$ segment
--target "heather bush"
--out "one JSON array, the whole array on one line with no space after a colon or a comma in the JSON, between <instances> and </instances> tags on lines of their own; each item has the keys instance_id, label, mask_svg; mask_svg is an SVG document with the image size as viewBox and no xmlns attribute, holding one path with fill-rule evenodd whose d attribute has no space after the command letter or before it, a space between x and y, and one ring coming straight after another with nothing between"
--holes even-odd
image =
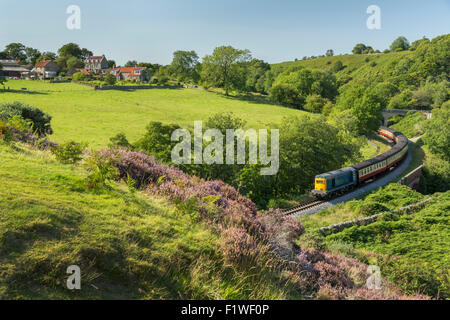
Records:
<instances>
[{"instance_id":1,"label":"heather bush","mask_svg":"<svg viewBox=\"0 0 450 320\"><path fill-rule=\"evenodd\" d=\"M242 228L231 227L222 231L220 240L219 247L223 254L225 258L228 262L237 263L241 262L245 259L249 259L254 258L258 255L257 245L252 237L248 234L246 230Z\"/></svg>"}]
</instances>

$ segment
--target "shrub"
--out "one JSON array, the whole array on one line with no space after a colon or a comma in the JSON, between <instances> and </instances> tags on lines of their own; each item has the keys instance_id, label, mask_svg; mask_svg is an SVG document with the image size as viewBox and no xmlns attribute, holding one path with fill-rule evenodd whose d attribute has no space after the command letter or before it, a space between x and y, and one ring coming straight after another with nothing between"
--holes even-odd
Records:
<instances>
[{"instance_id":1,"label":"shrub","mask_svg":"<svg viewBox=\"0 0 450 320\"><path fill-rule=\"evenodd\" d=\"M113 180L117 177L118 173L118 169L112 165L112 158L107 158L103 157L101 153L97 152L92 152L88 158L85 163L86 168L90 173L87 177L88 189L98 189L106 186L108 182ZM130 183L130 178L128 178L127 182Z\"/></svg>"},{"instance_id":2,"label":"shrub","mask_svg":"<svg viewBox=\"0 0 450 320\"><path fill-rule=\"evenodd\" d=\"M306 99L306 104L302 107L306 110L316 113L322 113L324 106L329 102L326 98L322 98L320 95L314 94L313 95L309 95Z\"/></svg>"},{"instance_id":3,"label":"shrub","mask_svg":"<svg viewBox=\"0 0 450 320\"><path fill-rule=\"evenodd\" d=\"M164 75L159 77L158 77L157 81L158 85L166 85L168 83L169 79L169 77Z\"/></svg>"},{"instance_id":4,"label":"shrub","mask_svg":"<svg viewBox=\"0 0 450 320\"><path fill-rule=\"evenodd\" d=\"M76 72L78 73L73 74L72 79L75 81L85 81L87 79L85 74L81 72Z\"/></svg>"},{"instance_id":5,"label":"shrub","mask_svg":"<svg viewBox=\"0 0 450 320\"><path fill-rule=\"evenodd\" d=\"M118 133L118 134L110 138L110 144L108 145L110 149L119 148L123 148L131 150L132 148L132 146L127 139L125 134L123 133Z\"/></svg>"},{"instance_id":6,"label":"shrub","mask_svg":"<svg viewBox=\"0 0 450 320\"><path fill-rule=\"evenodd\" d=\"M33 131L40 136L54 133L50 125L52 117L46 113L37 108L26 105L19 102L0 104L0 119L7 120L7 121L15 116L21 117L25 120L31 121Z\"/></svg>"},{"instance_id":7,"label":"shrub","mask_svg":"<svg viewBox=\"0 0 450 320\"><path fill-rule=\"evenodd\" d=\"M104 78L105 83L108 85L114 85L116 82L117 81L115 76L111 74L107 74Z\"/></svg>"},{"instance_id":8,"label":"shrub","mask_svg":"<svg viewBox=\"0 0 450 320\"><path fill-rule=\"evenodd\" d=\"M270 90L270 96L273 101L283 104L291 106L301 107L305 101L304 97L300 95L298 91L294 86L287 84L278 84L273 86Z\"/></svg>"},{"instance_id":9,"label":"shrub","mask_svg":"<svg viewBox=\"0 0 450 320\"><path fill-rule=\"evenodd\" d=\"M84 145L73 141L68 141L66 143L52 147L51 151L58 161L64 164L74 164L78 162L82 159L82 155L84 147Z\"/></svg>"},{"instance_id":10,"label":"shrub","mask_svg":"<svg viewBox=\"0 0 450 320\"><path fill-rule=\"evenodd\" d=\"M333 64L332 68L331 68L334 73L336 73L340 71L345 68L341 60L338 60Z\"/></svg>"},{"instance_id":11,"label":"shrub","mask_svg":"<svg viewBox=\"0 0 450 320\"><path fill-rule=\"evenodd\" d=\"M362 205L359 210L362 215L367 217L370 216L375 215L379 213L389 211L389 209L385 206L379 203L375 202L370 202Z\"/></svg>"},{"instance_id":12,"label":"shrub","mask_svg":"<svg viewBox=\"0 0 450 320\"><path fill-rule=\"evenodd\" d=\"M7 122L5 121L0 120L0 140L6 141L7 142L11 140L12 136L7 124Z\"/></svg>"}]
</instances>

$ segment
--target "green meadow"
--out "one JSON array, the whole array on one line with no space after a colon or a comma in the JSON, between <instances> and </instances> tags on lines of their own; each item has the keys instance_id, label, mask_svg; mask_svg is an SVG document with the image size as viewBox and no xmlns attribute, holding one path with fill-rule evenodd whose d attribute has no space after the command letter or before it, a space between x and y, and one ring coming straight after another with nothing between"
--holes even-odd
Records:
<instances>
[{"instance_id":1,"label":"green meadow","mask_svg":"<svg viewBox=\"0 0 450 320\"><path fill-rule=\"evenodd\" d=\"M119 91L95 91L89 87L77 84L67 83L52 84L38 81L10 80L5 85L10 91L0 93L0 103L17 101L37 107L53 116L52 125L54 133L50 140L62 142L72 139L78 141L87 142L92 149L107 146L110 137L120 132L124 132L132 143L143 135L146 125L151 121L159 121L165 123L174 123L189 128L193 127L193 122L199 120L205 120L213 114L220 112L231 112L247 121L247 127L258 129L267 128L273 123L280 123L284 116L303 116L306 112L273 105L262 96L227 97L223 95L201 89L163 89Z\"/></svg>"}]
</instances>

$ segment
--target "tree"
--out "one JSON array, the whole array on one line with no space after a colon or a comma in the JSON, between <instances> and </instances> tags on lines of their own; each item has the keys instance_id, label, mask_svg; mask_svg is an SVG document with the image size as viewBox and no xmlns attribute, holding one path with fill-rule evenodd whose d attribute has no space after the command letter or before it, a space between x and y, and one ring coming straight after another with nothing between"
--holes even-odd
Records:
<instances>
[{"instance_id":1,"label":"tree","mask_svg":"<svg viewBox=\"0 0 450 320\"><path fill-rule=\"evenodd\" d=\"M125 67L136 67L138 66L138 62L135 60L131 60L133 61L128 61L125 65Z\"/></svg>"},{"instance_id":2,"label":"tree","mask_svg":"<svg viewBox=\"0 0 450 320\"><path fill-rule=\"evenodd\" d=\"M283 83L279 83L273 85L270 90L270 98L274 101L282 104L291 106L299 108L304 105L305 99L292 84Z\"/></svg>"},{"instance_id":3,"label":"tree","mask_svg":"<svg viewBox=\"0 0 450 320\"><path fill-rule=\"evenodd\" d=\"M412 43L409 49L411 51L415 51L419 46L420 45L423 43L430 43L430 40L424 36L422 39L417 40L413 42Z\"/></svg>"},{"instance_id":4,"label":"tree","mask_svg":"<svg viewBox=\"0 0 450 320\"><path fill-rule=\"evenodd\" d=\"M80 60L83 56L83 52L79 45L74 43L70 43L63 45L58 51L59 56L64 57L73 57L80 58Z\"/></svg>"},{"instance_id":5,"label":"tree","mask_svg":"<svg viewBox=\"0 0 450 320\"><path fill-rule=\"evenodd\" d=\"M352 49L353 54L363 54L363 52L367 49L366 45L365 45L361 43L360 43L356 45L353 50Z\"/></svg>"},{"instance_id":6,"label":"tree","mask_svg":"<svg viewBox=\"0 0 450 320\"><path fill-rule=\"evenodd\" d=\"M165 125L159 122L150 122L147 126L145 135L141 139L136 142L135 147L138 150L144 151L162 161L165 163L171 163L172 159L171 155L174 147L176 146L177 142L173 142L171 139L172 134L175 130L181 128L177 125Z\"/></svg>"},{"instance_id":7,"label":"tree","mask_svg":"<svg viewBox=\"0 0 450 320\"><path fill-rule=\"evenodd\" d=\"M116 77L113 75L109 73L105 76L104 80L106 83L106 84L110 85L114 85L116 82Z\"/></svg>"},{"instance_id":8,"label":"tree","mask_svg":"<svg viewBox=\"0 0 450 320\"><path fill-rule=\"evenodd\" d=\"M316 113L322 113L322 111L324 107L329 101L328 99L324 98L323 99L320 95L314 94L307 96L305 104L303 107L306 110Z\"/></svg>"},{"instance_id":9,"label":"tree","mask_svg":"<svg viewBox=\"0 0 450 320\"><path fill-rule=\"evenodd\" d=\"M326 51L326 56L334 56L334 51L331 49L330 49Z\"/></svg>"},{"instance_id":10,"label":"tree","mask_svg":"<svg viewBox=\"0 0 450 320\"><path fill-rule=\"evenodd\" d=\"M324 116L302 116L301 118L293 117L283 119L283 130L280 130L279 151L280 149L280 166L278 174L276 177L277 181L276 186L278 195L285 195L295 193L302 194L311 190L315 175L341 167L348 160L353 158L357 152L354 146L345 140L335 127L328 124Z\"/></svg>"},{"instance_id":11,"label":"tree","mask_svg":"<svg viewBox=\"0 0 450 320\"><path fill-rule=\"evenodd\" d=\"M400 51L408 50L410 46L409 42L405 37L401 36L402 37L399 37L395 40L393 42L390 47L391 52Z\"/></svg>"},{"instance_id":12,"label":"tree","mask_svg":"<svg viewBox=\"0 0 450 320\"><path fill-rule=\"evenodd\" d=\"M270 64L262 60L257 59L253 59L247 66L246 86L248 91L263 93L267 93L265 87L266 73L271 69Z\"/></svg>"},{"instance_id":13,"label":"tree","mask_svg":"<svg viewBox=\"0 0 450 320\"><path fill-rule=\"evenodd\" d=\"M93 56L93 52L88 50L89 49L84 48L82 49L81 50L81 56L80 58L84 60L91 56Z\"/></svg>"},{"instance_id":14,"label":"tree","mask_svg":"<svg viewBox=\"0 0 450 320\"><path fill-rule=\"evenodd\" d=\"M240 64L250 61L251 57L249 50L242 50L236 49L231 46L222 46L216 48L212 54L204 57L202 65L202 77L203 81L216 87L224 88L226 94L228 97L230 89L238 89L242 83L240 82L242 73L242 65Z\"/></svg>"},{"instance_id":15,"label":"tree","mask_svg":"<svg viewBox=\"0 0 450 320\"><path fill-rule=\"evenodd\" d=\"M344 67L343 64L341 60L337 60L333 65L331 69L334 73L336 73L340 71L345 68Z\"/></svg>"},{"instance_id":16,"label":"tree","mask_svg":"<svg viewBox=\"0 0 450 320\"><path fill-rule=\"evenodd\" d=\"M115 60L109 59L108 60L108 64L109 68L112 68L116 66L116 64Z\"/></svg>"},{"instance_id":17,"label":"tree","mask_svg":"<svg viewBox=\"0 0 450 320\"><path fill-rule=\"evenodd\" d=\"M231 112L226 112L224 113L218 113L213 115L209 117L205 124L206 128L213 129L217 129L222 132L225 137L227 129L232 129L236 130L245 128L246 121L236 116Z\"/></svg>"},{"instance_id":18,"label":"tree","mask_svg":"<svg viewBox=\"0 0 450 320\"><path fill-rule=\"evenodd\" d=\"M27 57L26 58L25 49L26 48L23 44L19 43L11 43L6 46L4 53L7 57L9 59L18 60L22 62L25 62Z\"/></svg>"},{"instance_id":19,"label":"tree","mask_svg":"<svg viewBox=\"0 0 450 320\"><path fill-rule=\"evenodd\" d=\"M356 83L346 88L346 90L342 92L337 101L337 112L341 112L349 110L345 118L351 119L352 124L352 128L350 132L356 135L377 130L382 120L381 110L383 109L383 97L378 96L377 92L370 87L368 83L363 82L361 83ZM338 115L334 112L334 116Z\"/></svg>"},{"instance_id":20,"label":"tree","mask_svg":"<svg viewBox=\"0 0 450 320\"><path fill-rule=\"evenodd\" d=\"M74 68L83 68L84 66L84 61L79 58L73 57L69 57L66 61L66 66L67 70L70 70Z\"/></svg>"},{"instance_id":21,"label":"tree","mask_svg":"<svg viewBox=\"0 0 450 320\"><path fill-rule=\"evenodd\" d=\"M291 69L284 72L279 75L270 90L272 98L276 101L286 104L291 104L291 106L294 102L297 107L301 107L306 99L308 95L316 94L333 101L338 92L337 89L337 81L335 76L331 73L319 70L311 70L297 67L297 69ZM297 94L297 98L293 96Z\"/></svg>"},{"instance_id":22,"label":"tree","mask_svg":"<svg viewBox=\"0 0 450 320\"><path fill-rule=\"evenodd\" d=\"M29 47L28 47L25 49L26 61L27 64L35 65L37 61L41 55L41 53L39 50Z\"/></svg>"},{"instance_id":23,"label":"tree","mask_svg":"<svg viewBox=\"0 0 450 320\"><path fill-rule=\"evenodd\" d=\"M37 61L36 59L36 63L37 63L43 60L52 60L52 61L56 59L56 57L57 57L55 53L51 52L45 52L43 53L42 53L40 57L38 57Z\"/></svg>"},{"instance_id":24,"label":"tree","mask_svg":"<svg viewBox=\"0 0 450 320\"><path fill-rule=\"evenodd\" d=\"M198 75L196 75L195 68L199 62L199 58L195 51L182 51L180 50L173 53L173 59L171 65L171 70L177 78L182 81L193 80L198 80Z\"/></svg>"}]
</instances>

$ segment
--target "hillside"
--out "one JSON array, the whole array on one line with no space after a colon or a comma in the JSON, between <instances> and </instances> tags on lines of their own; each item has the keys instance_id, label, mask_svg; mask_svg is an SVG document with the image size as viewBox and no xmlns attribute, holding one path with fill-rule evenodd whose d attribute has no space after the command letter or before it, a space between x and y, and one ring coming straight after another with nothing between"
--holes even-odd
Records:
<instances>
[{"instance_id":1,"label":"hillside","mask_svg":"<svg viewBox=\"0 0 450 320\"><path fill-rule=\"evenodd\" d=\"M10 88L12 92L1 92L0 97L0 103L17 101L37 107L52 115L52 123L55 133L52 139L57 142L62 142L72 139L89 143L90 147L97 148L106 146L112 136L123 131L132 142L140 138L144 131L147 124L151 121L158 121L168 124L174 123L192 129L194 121L205 120L213 114L225 111L233 112L237 116L247 120L247 127L256 129L268 127L269 123L280 123L283 117L306 114L301 111L270 104L266 99L256 97L252 99L233 97L228 97L201 89L165 89L121 91L95 91L90 87L69 83L50 84L39 81L32 81L10 80L5 85ZM27 87L26 91L20 90Z\"/></svg>"},{"instance_id":2,"label":"hillside","mask_svg":"<svg viewBox=\"0 0 450 320\"><path fill-rule=\"evenodd\" d=\"M313 250L301 250L292 246L291 241L305 231L302 226L290 219L274 215L248 215L255 206L231 188L219 182L206 182L186 176L176 170L150 163L154 161L146 155L121 151L122 155L115 163L124 177L123 164L130 170L125 176L137 180L139 175L165 175L143 192L114 181L104 188L91 190L86 188L86 172L82 166L61 165L48 153L20 143L7 144L1 143L0 150L2 158L0 196L0 241L2 245L0 253L0 297L8 299L268 299L306 299L310 298L341 299L387 299L426 298L422 296L405 296L398 288L386 281L382 291L371 292L364 289L366 266L352 259ZM66 290L66 267L77 264L82 269L82 288L79 292ZM117 157L109 152L103 152L105 156ZM290 261L286 270L286 258ZM189 196L195 191L196 197Z\"/></svg>"},{"instance_id":3,"label":"hillside","mask_svg":"<svg viewBox=\"0 0 450 320\"><path fill-rule=\"evenodd\" d=\"M325 70L329 70L334 63L338 61L342 62L345 68L337 73L339 75L343 75L345 74L350 75L354 78L362 78L366 76L375 75L387 67L391 62L399 60L404 57L411 55L411 51L404 51L402 52L395 52L372 54L348 54L326 57L321 57L307 60L289 61L271 65L274 71L283 71L289 68L301 66L305 68ZM377 66L371 66L370 62L376 62Z\"/></svg>"},{"instance_id":4,"label":"hillside","mask_svg":"<svg viewBox=\"0 0 450 320\"><path fill-rule=\"evenodd\" d=\"M450 192L428 196L423 195L407 187L394 184L380 189L360 199L350 201L310 217L304 217L300 219L308 231L307 236L300 242L303 246L313 239L320 242L330 250L343 253L350 257L355 257L363 262L380 266L383 275L401 287L408 292L419 292L436 297L447 299L450 293L448 269L450 254L448 243L450 213ZM374 223L363 226L354 226L337 233L317 236L318 229L338 223L371 216L383 212L389 212ZM432 200L425 205L406 213L397 211L401 208L418 203L428 199Z\"/></svg>"},{"instance_id":5,"label":"hillside","mask_svg":"<svg viewBox=\"0 0 450 320\"><path fill-rule=\"evenodd\" d=\"M2 182L0 188L0 298L13 299L182 299L290 299L301 298L298 292L270 278L270 273L261 273L243 269L229 269L217 247L218 235L205 225L192 220L189 215L182 213L163 197L131 192L124 184L113 183L109 188L96 192L86 191L85 183L86 171L81 168L58 164L49 153L35 150L24 145L8 146L0 143L0 178ZM66 267L78 264L82 271L82 291L71 292L65 288Z\"/></svg>"}]
</instances>

